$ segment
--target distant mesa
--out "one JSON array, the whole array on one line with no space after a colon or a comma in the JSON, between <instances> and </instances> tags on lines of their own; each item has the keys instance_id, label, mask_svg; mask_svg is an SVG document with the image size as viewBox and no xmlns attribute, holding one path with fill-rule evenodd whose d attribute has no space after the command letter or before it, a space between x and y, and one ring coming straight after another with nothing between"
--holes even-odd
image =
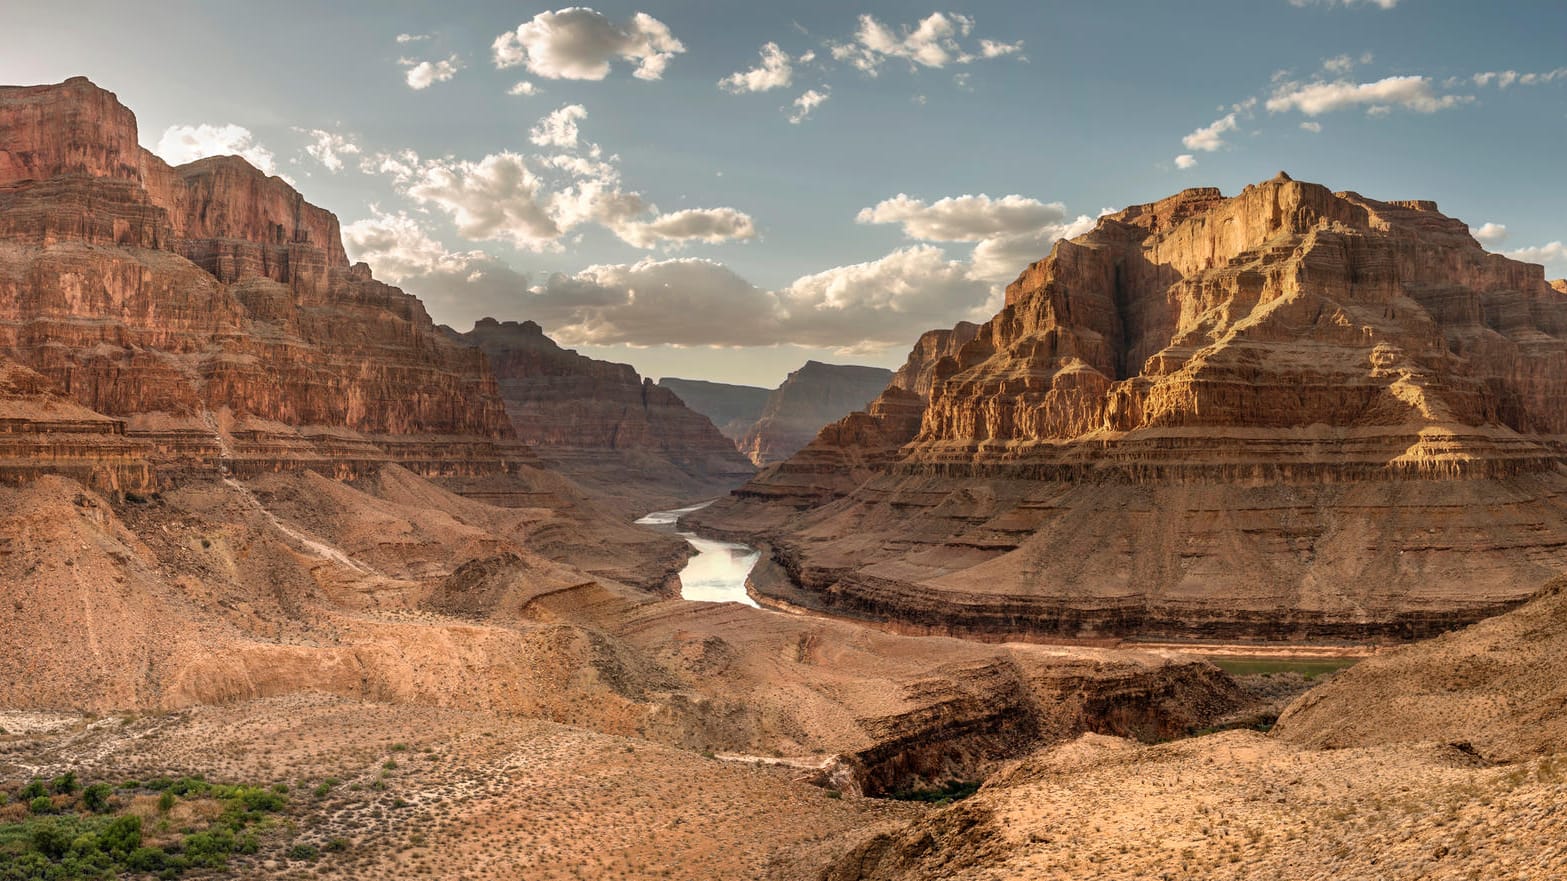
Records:
<instances>
[{"instance_id":1,"label":"distant mesa","mask_svg":"<svg viewBox=\"0 0 1567 881\"><path fill-rule=\"evenodd\" d=\"M780 461L802 448L826 425L869 404L894 375L887 369L853 365L832 365L811 360L794 372L775 390L670 378L659 383L693 402L692 406L707 413L753 464L763 466Z\"/></svg>"},{"instance_id":2,"label":"distant mesa","mask_svg":"<svg viewBox=\"0 0 1567 881\"><path fill-rule=\"evenodd\" d=\"M1382 201L1281 176L1229 197L1204 187L1104 216L1093 231L1057 246L1007 287L1004 308L988 322L925 335L893 382L869 407L826 428L808 445L696 519L713 527L764 536L792 581L771 587L783 602L922 630L1003 638L1125 635L1289 639L1418 637L1497 613L1567 566L1567 297L1535 266L1483 251L1462 221L1444 216L1427 200Z\"/></svg>"}]
</instances>

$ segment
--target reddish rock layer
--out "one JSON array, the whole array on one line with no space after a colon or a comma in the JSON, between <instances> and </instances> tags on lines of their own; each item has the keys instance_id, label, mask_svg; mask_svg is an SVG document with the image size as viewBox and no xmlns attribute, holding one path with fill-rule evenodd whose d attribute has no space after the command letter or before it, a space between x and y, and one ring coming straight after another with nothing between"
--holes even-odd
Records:
<instances>
[{"instance_id":1,"label":"reddish rock layer","mask_svg":"<svg viewBox=\"0 0 1567 881\"><path fill-rule=\"evenodd\" d=\"M892 388L867 413L848 416L784 466L766 471L729 502L697 516L711 526L762 532L802 589L788 601L932 630L1001 636L1151 633L1226 637L1349 637L1420 634L1477 619L1515 601L1567 563L1562 445L1567 424L1567 300L1536 267L1484 252L1461 223L1424 201L1383 202L1279 176L1231 198L1203 188L1104 217L1093 232L1059 244L1008 288L1006 307L957 350L928 367L930 398ZM925 365L935 341L925 340L910 361Z\"/></svg>"},{"instance_id":2,"label":"reddish rock layer","mask_svg":"<svg viewBox=\"0 0 1567 881\"><path fill-rule=\"evenodd\" d=\"M772 390L757 387L669 377L659 379L658 385L675 393L688 407L709 418L724 436L735 442L740 440L760 416Z\"/></svg>"},{"instance_id":3,"label":"reddish rock layer","mask_svg":"<svg viewBox=\"0 0 1567 881\"><path fill-rule=\"evenodd\" d=\"M640 377L630 365L595 360L556 345L535 322L500 322L486 318L455 338L487 354L517 435L576 480L623 496L635 489L653 504L724 493L746 480L756 471L706 417L687 407L676 394Z\"/></svg>"},{"instance_id":4,"label":"reddish rock layer","mask_svg":"<svg viewBox=\"0 0 1567 881\"><path fill-rule=\"evenodd\" d=\"M309 204L283 180L265 176L238 157L213 157L173 169L137 145L135 117L109 93L77 77L59 85L0 88L0 356L45 378L51 391L124 425L126 437L150 441L135 489L150 486L153 465L202 468L224 461L237 474L309 466L344 475L376 462L399 461L428 474L504 472L529 454L516 441L482 354L442 338L416 298L374 280L365 265L349 266L331 213ZM130 471L101 487L118 490Z\"/></svg>"}]
</instances>

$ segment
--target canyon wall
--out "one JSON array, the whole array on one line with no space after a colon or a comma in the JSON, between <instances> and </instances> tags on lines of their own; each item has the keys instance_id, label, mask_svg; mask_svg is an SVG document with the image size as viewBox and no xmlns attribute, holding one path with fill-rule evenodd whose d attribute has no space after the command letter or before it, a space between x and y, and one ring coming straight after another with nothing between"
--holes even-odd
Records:
<instances>
[{"instance_id":1,"label":"canyon wall","mask_svg":"<svg viewBox=\"0 0 1567 881\"><path fill-rule=\"evenodd\" d=\"M739 448L755 465L762 466L785 459L806 445L823 427L851 412L864 408L890 381L892 374L886 369L853 365L831 365L808 360L800 369L790 373L784 382L770 394L759 418L736 443Z\"/></svg>"},{"instance_id":2,"label":"canyon wall","mask_svg":"<svg viewBox=\"0 0 1567 881\"><path fill-rule=\"evenodd\" d=\"M686 406L675 393L640 377L630 365L595 360L556 345L536 323L483 319L468 333L453 334L454 339L484 351L498 380L507 413L521 440L531 445L545 460L578 482L657 507L728 492L756 471L706 417Z\"/></svg>"},{"instance_id":3,"label":"canyon wall","mask_svg":"<svg viewBox=\"0 0 1567 881\"><path fill-rule=\"evenodd\" d=\"M666 377L659 380L658 385L673 392L690 408L708 417L724 436L737 443L761 415L771 391L764 388L706 381Z\"/></svg>"},{"instance_id":4,"label":"canyon wall","mask_svg":"<svg viewBox=\"0 0 1567 881\"><path fill-rule=\"evenodd\" d=\"M47 447L56 463L103 489L145 491L184 469L250 474L307 467L347 477L383 462L399 462L423 473L465 475L507 472L532 457L513 431L482 353L442 337L416 298L374 280L367 265L348 265L334 215L308 203L282 179L266 176L238 157L215 157L173 168L138 145L135 117L112 94L76 77L58 85L0 88L0 351L14 390L7 394L5 480L25 479L31 470L16 464L26 446ZM20 401L53 400L48 419Z\"/></svg>"},{"instance_id":5,"label":"canyon wall","mask_svg":"<svg viewBox=\"0 0 1567 881\"><path fill-rule=\"evenodd\" d=\"M896 383L867 409L824 429L813 443L695 520L712 528L763 537L798 586L787 601L918 630L1005 638L1110 635L1300 638L1416 637L1466 623L1515 604L1567 564L1562 441L1567 429L1567 298L1534 266L1484 252L1463 224L1427 201L1381 201L1281 176L1229 197L1198 188L1103 217L1092 232L1061 243L1008 287L1004 309L956 346L957 332L923 338Z\"/></svg>"}]
</instances>

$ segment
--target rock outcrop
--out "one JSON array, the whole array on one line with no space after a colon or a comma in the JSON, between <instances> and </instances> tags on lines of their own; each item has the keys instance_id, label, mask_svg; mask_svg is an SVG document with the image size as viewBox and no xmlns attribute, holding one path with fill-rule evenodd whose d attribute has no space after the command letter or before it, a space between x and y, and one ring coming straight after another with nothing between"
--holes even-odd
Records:
<instances>
[{"instance_id":1,"label":"rock outcrop","mask_svg":"<svg viewBox=\"0 0 1567 881\"><path fill-rule=\"evenodd\" d=\"M286 181L265 175L237 157L216 157L173 168L138 145L135 117L112 94L76 77L58 85L0 88L0 360L31 401L49 395L56 416L66 401L78 408L68 417L39 419L33 410L5 419L10 441L48 447L75 474L106 490L145 491L183 469L248 475L306 467L348 477L387 462L399 462L428 475L506 473L531 457L515 436L481 352L444 339L416 298L374 280L365 264L348 265L334 215L308 203ZM6 465L4 479L25 479L36 469ZM40 436L71 433L66 421L81 428L63 445Z\"/></svg>"},{"instance_id":2,"label":"rock outcrop","mask_svg":"<svg viewBox=\"0 0 1567 881\"><path fill-rule=\"evenodd\" d=\"M885 387L893 375L886 369L853 365L831 365L809 360L801 368L790 373L784 382L770 394L759 418L736 443L739 448L755 465L763 466L786 458L806 445L822 428L849 413L863 408Z\"/></svg>"},{"instance_id":3,"label":"rock outcrop","mask_svg":"<svg viewBox=\"0 0 1567 881\"><path fill-rule=\"evenodd\" d=\"M760 417L771 391L764 388L688 379L666 377L659 380L658 385L675 393L688 407L708 417L724 436L737 443Z\"/></svg>"},{"instance_id":4,"label":"rock outcrop","mask_svg":"<svg viewBox=\"0 0 1567 881\"><path fill-rule=\"evenodd\" d=\"M521 440L533 447L544 460L578 482L623 497L648 510L687 500L726 493L756 471L704 415L687 407L675 393L640 377L630 365L595 360L556 345L536 323L483 319L470 332L451 336L484 352L499 383L507 413Z\"/></svg>"},{"instance_id":5,"label":"rock outcrop","mask_svg":"<svg viewBox=\"0 0 1567 881\"><path fill-rule=\"evenodd\" d=\"M695 519L711 527L762 536L801 589L789 602L919 629L1004 637L1155 634L1225 638L1419 637L1497 613L1567 565L1562 439L1567 423L1567 297L1545 282L1541 268L1484 252L1465 226L1425 201L1381 201L1279 176L1231 198L1200 188L1103 217L1093 231L1058 245L1008 287L1005 308L955 351L932 357L953 337L922 339L900 381L869 409L825 429L814 444Z\"/></svg>"}]
</instances>

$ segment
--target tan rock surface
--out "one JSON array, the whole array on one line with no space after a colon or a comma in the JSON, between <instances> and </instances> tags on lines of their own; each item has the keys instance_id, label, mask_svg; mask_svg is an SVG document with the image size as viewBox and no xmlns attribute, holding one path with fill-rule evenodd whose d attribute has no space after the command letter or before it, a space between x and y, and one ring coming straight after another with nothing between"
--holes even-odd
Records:
<instances>
[{"instance_id":1,"label":"tan rock surface","mask_svg":"<svg viewBox=\"0 0 1567 881\"><path fill-rule=\"evenodd\" d=\"M1429 202L1384 202L1279 176L1230 198L1204 188L1113 214L1028 269L1008 288L1006 308L929 371L929 400L891 390L865 415L848 416L795 457L693 519L711 528L764 538L803 590L786 598L797 605L941 632L1027 637L1130 634L1321 639L1419 636L1493 615L1566 566L1561 454L1567 384L1567 298L1545 283L1541 268L1483 252L1460 220L1445 217ZM910 359L922 364L935 342L923 340Z\"/></svg>"},{"instance_id":2,"label":"tan rock surface","mask_svg":"<svg viewBox=\"0 0 1567 881\"><path fill-rule=\"evenodd\" d=\"M756 465L763 466L786 458L806 445L822 428L849 413L863 408L886 386L892 375L886 369L851 365L832 365L808 360L801 368L790 373L783 383L770 394L759 418L737 442L737 446Z\"/></svg>"}]
</instances>

